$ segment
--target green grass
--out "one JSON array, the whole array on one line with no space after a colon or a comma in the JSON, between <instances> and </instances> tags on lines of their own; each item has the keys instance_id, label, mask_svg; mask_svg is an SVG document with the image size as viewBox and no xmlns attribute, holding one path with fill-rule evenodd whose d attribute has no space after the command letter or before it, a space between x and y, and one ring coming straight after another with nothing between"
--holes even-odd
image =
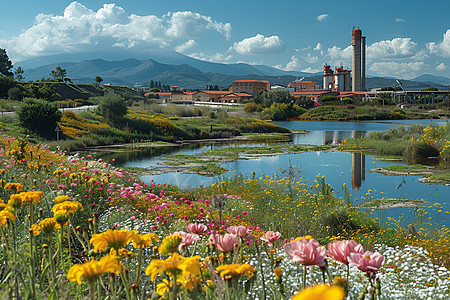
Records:
<instances>
[{"instance_id":1,"label":"green grass","mask_svg":"<svg viewBox=\"0 0 450 300\"><path fill-rule=\"evenodd\" d=\"M228 171L228 169L212 164L205 164L207 165L202 165L202 166L190 169L187 171L201 175L208 176L213 176L222 174Z\"/></svg>"},{"instance_id":2,"label":"green grass","mask_svg":"<svg viewBox=\"0 0 450 300\"><path fill-rule=\"evenodd\" d=\"M383 160L403 160L403 157L398 155L388 155L376 154L375 157L376 159Z\"/></svg>"},{"instance_id":3,"label":"green grass","mask_svg":"<svg viewBox=\"0 0 450 300\"><path fill-rule=\"evenodd\" d=\"M395 165L391 166L383 167L382 169L389 171L400 172L406 172L404 173L411 172L420 172L424 170L429 169L429 167L422 165Z\"/></svg>"},{"instance_id":4,"label":"green grass","mask_svg":"<svg viewBox=\"0 0 450 300\"><path fill-rule=\"evenodd\" d=\"M371 208L389 208L392 206L399 207L403 207L416 206L425 203L425 201L412 199L400 198L390 198L384 197L380 199L373 199L369 201L365 202L360 205L360 207Z\"/></svg>"},{"instance_id":5,"label":"green grass","mask_svg":"<svg viewBox=\"0 0 450 300\"><path fill-rule=\"evenodd\" d=\"M434 174L433 174L427 178L430 180L435 181L441 181L450 182L450 171L445 171L445 172Z\"/></svg>"}]
</instances>

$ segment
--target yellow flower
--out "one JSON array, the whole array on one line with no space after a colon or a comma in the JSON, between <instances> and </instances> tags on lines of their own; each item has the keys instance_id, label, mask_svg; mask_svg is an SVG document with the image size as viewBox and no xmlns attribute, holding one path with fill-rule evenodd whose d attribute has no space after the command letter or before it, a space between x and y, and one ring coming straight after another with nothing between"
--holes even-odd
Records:
<instances>
[{"instance_id":1,"label":"yellow flower","mask_svg":"<svg viewBox=\"0 0 450 300\"><path fill-rule=\"evenodd\" d=\"M170 282L166 279L163 279L163 282L158 284L157 283L156 290L157 294L163 297L166 292L169 293L170 289L172 286L172 282L168 283Z\"/></svg>"},{"instance_id":2,"label":"yellow flower","mask_svg":"<svg viewBox=\"0 0 450 300\"><path fill-rule=\"evenodd\" d=\"M182 240L182 235L179 233L175 234L173 234L168 236L164 238L158 250L160 254L165 255L176 252L178 249L178 247Z\"/></svg>"},{"instance_id":3,"label":"yellow flower","mask_svg":"<svg viewBox=\"0 0 450 300\"><path fill-rule=\"evenodd\" d=\"M293 241L291 242L294 242L300 240L304 238L307 240L313 239L312 238L312 236L310 235L305 235L307 236L302 237L304 236L300 237L298 237Z\"/></svg>"},{"instance_id":4,"label":"yellow flower","mask_svg":"<svg viewBox=\"0 0 450 300\"><path fill-rule=\"evenodd\" d=\"M112 255L106 255L98 261L94 260L85 263L72 266L70 269L67 277L69 281L75 281L79 284L82 284L82 281L86 281L90 284L93 284L103 273L108 272L108 273L113 272L119 273L121 268L118 261L116 257Z\"/></svg>"},{"instance_id":5,"label":"yellow flower","mask_svg":"<svg viewBox=\"0 0 450 300\"><path fill-rule=\"evenodd\" d=\"M10 197L9 202L8 200L8 205L16 209L20 208L22 206L22 202L21 197L17 194L12 194Z\"/></svg>"},{"instance_id":6,"label":"yellow flower","mask_svg":"<svg viewBox=\"0 0 450 300\"><path fill-rule=\"evenodd\" d=\"M133 257L133 253L124 248L120 248L117 252L114 248L111 248L110 253L108 254L113 255L119 256L123 258L129 257Z\"/></svg>"},{"instance_id":7,"label":"yellow flower","mask_svg":"<svg viewBox=\"0 0 450 300\"><path fill-rule=\"evenodd\" d=\"M63 196L57 196L54 200L55 203L61 203L69 200L69 196L65 195L61 195Z\"/></svg>"},{"instance_id":8,"label":"yellow flower","mask_svg":"<svg viewBox=\"0 0 450 300\"><path fill-rule=\"evenodd\" d=\"M153 240L159 241L159 236L154 233L149 233L145 234L136 234L132 237L133 245L136 248L141 248L148 247L152 245Z\"/></svg>"},{"instance_id":9,"label":"yellow flower","mask_svg":"<svg viewBox=\"0 0 450 300\"><path fill-rule=\"evenodd\" d=\"M54 176L58 176L59 174L64 173L64 171L59 169L58 169L54 171L53 174Z\"/></svg>"},{"instance_id":10,"label":"yellow flower","mask_svg":"<svg viewBox=\"0 0 450 300\"><path fill-rule=\"evenodd\" d=\"M145 274L151 276L151 280L155 281L158 274L161 273L165 273L168 275L177 277L182 274L186 277L192 275L199 275L200 271L199 264L200 256L189 257L185 257L181 256L177 253L174 253L172 256L165 260L153 259L150 264L146 269Z\"/></svg>"},{"instance_id":11,"label":"yellow flower","mask_svg":"<svg viewBox=\"0 0 450 300\"><path fill-rule=\"evenodd\" d=\"M1 226L5 225L8 219L13 221L17 220L16 219L14 215L14 214L7 210L4 210L0 211L0 224Z\"/></svg>"},{"instance_id":12,"label":"yellow flower","mask_svg":"<svg viewBox=\"0 0 450 300\"><path fill-rule=\"evenodd\" d=\"M0 207L5 207L8 205L4 203L4 200L0 199Z\"/></svg>"},{"instance_id":13,"label":"yellow flower","mask_svg":"<svg viewBox=\"0 0 450 300\"><path fill-rule=\"evenodd\" d=\"M54 214L55 213L58 211L62 210L66 211L70 213L74 213L77 212L78 208L82 208L80 209L83 210L83 208L80 202L76 201L72 202L73 201L63 201L65 202L55 204L52 209Z\"/></svg>"},{"instance_id":14,"label":"yellow flower","mask_svg":"<svg viewBox=\"0 0 450 300\"><path fill-rule=\"evenodd\" d=\"M18 195L23 203L31 203L31 202L35 203L41 200L44 196L43 192L39 191L31 191L27 192L23 192L19 194Z\"/></svg>"},{"instance_id":15,"label":"yellow flower","mask_svg":"<svg viewBox=\"0 0 450 300\"><path fill-rule=\"evenodd\" d=\"M4 189L10 189L16 192L21 192L23 189L23 185L19 183L7 183L4 187Z\"/></svg>"},{"instance_id":16,"label":"yellow flower","mask_svg":"<svg viewBox=\"0 0 450 300\"><path fill-rule=\"evenodd\" d=\"M69 218L69 213L65 210L56 210L58 211L54 212L54 217L57 222L61 225L63 226L68 222Z\"/></svg>"},{"instance_id":17,"label":"yellow flower","mask_svg":"<svg viewBox=\"0 0 450 300\"><path fill-rule=\"evenodd\" d=\"M282 274L282 272L281 267L277 267L279 268L273 269L273 270L277 278L279 278Z\"/></svg>"},{"instance_id":18,"label":"yellow flower","mask_svg":"<svg viewBox=\"0 0 450 300\"><path fill-rule=\"evenodd\" d=\"M94 234L89 242L94 246L94 251L104 251L108 248L121 249L125 244L129 244L133 236L137 233L135 230L129 231L125 229L123 230L112 230L110 229L105 232L98 234Z\"/></svg>"},{"instance_id":19,"label":"yellow flower","mask_svg":"<svg viewBox=\"0 0 450 300\"><path fill-rule=\"evenodd\" d=\"M221 277L223 277L226 279L236 278L239 277L244 274L248 276L249 278L253 276L254 272L256 271L255 268L248 264L232 264L228 265L222 265L216 268L217 271L219 271Z\"/></svg>"},{"instance_id":20,"label":"yellow flower","mask_svg":"<svg viewBox=\"0 0 450 300\"><path fill-rule=\"evenodd\" d=\"M33 224L31 228L33 230L33 234L36 236L40 234L40 230L48 235L51 234L53 230L58 229L62 228L61 227L55 219L56 218L47 218L39 222L39 224Z\"/></svg>"},{"instance_id":21,"label":"yellow flower","mask_svg":"<svg viewBox=\"0 0 450 300\"><path fill-rule=\"evenodd\" d=\"M321 284L310 287L307 287L292 297L292 300L312 300L310 299L319 300L343 300L345 297L345 293L343 289L337 286L331 286L327 284Z\"/></svg>"}]
</instances>

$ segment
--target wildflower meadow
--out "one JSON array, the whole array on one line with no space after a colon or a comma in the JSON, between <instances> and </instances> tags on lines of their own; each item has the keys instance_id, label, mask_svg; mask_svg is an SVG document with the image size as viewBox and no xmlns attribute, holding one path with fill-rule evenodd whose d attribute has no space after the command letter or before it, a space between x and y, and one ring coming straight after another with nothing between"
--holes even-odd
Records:
<instances>
[{"instance_id":1,"label":"wildflower meadow","mask_svg":"<svg viewBox=\"0 0 450 300\"><path fill-rule=\"evenodd\" d=\"M0 262L0 294L2 298L49 299L337 299L448 299L450 295L449 248L450 242L448 229L419 229L413 232L395 220L385 225L353 206L344 185L344 196L341 200L321 175L313 183L294 176L281 178L275 176L248 178L241 174L220 180L212 185L183 190L178 187L157 182L145 183L131 174L99 159L95 161L91 156L71 155L43 144L33 145L24 140L2 135L0 139L0 168L1 192L0 231L1 235Z\"/></svg>"}]
</instances>

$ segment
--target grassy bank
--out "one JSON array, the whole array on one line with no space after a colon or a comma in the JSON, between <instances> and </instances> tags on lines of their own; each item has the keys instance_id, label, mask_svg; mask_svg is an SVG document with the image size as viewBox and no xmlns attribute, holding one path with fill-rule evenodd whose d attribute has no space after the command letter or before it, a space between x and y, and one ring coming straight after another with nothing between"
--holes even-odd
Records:
<instances>
[{"instance_id":1,"label":"grassy bank","mask_svg":"<svg viewBox=\"0 0 450 300\"><path fill-rule=\"evenodd\" d=\"M349 121L372 120L386 120L409 119L436 119L442 116L447 116L448 112L446 110L438 111L427 111L416 109L401 109L394 106L386 107L362 106L349 105L347 106L321 106L310 109L296 118L297 120L314 121Z\"/></svg>"}]
</instances>

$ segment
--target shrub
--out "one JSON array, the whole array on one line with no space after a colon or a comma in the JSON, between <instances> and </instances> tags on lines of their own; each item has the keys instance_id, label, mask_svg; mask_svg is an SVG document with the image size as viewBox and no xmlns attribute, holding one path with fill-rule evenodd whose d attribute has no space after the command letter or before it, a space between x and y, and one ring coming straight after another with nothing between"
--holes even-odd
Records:
<instances>
[{"instance_id":1,"label":"shrub","mask_svg":"<svg viewBox=\"0 0 450 300\"><path fill-rule=\"evenodd\" d=\"M25 98L19 107L17 111L21 125L25 128L41 136L51 139L55 137L55 130L57 123L55 123L61 119L62 113L58 109L56 103L51 103L41 99L29 98Z\"/></svg>"},{"instance_id":2,"label":"shrub","mask_svg":"<svg viewBox=\"0 0 450 300\"><path fill-rule=\"evenodd\" d=\"M250 112L254 112L258 110L259 106L259 105L253 102L248 102L250 103L246 103L243 108L245 110L243 111Z\"/></svg>"},{"instance_id":3,"label":"shrub","mask_svg":"<svg viewBox=\"0 0 450 300\"><path fill-rule=\"evenodd\" d=\"M108 93L99 99L99 109L101 113L106 120L116 126L127 113L127 105L124 99L119 95L112 92L108 92Z\"/></svg>"}]
</instances>

